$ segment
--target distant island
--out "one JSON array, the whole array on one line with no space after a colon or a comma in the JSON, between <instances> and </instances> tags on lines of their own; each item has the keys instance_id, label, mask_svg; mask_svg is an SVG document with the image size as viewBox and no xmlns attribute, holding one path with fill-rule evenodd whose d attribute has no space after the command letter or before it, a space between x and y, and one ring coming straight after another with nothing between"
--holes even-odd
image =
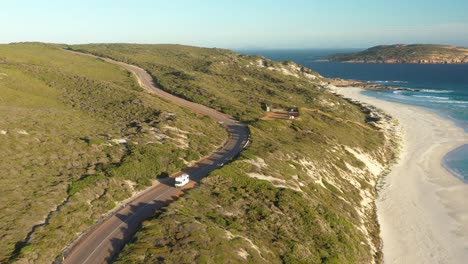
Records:
<instances>
[{"instance_id":1,"label":"distant island","mask_svg":"<svg viewBox=\"0 0 468 264\"><path fill-rule=\"evenodd\" d=\"M329 61L338 62L365 63L408 63L431 64L453 64L468 63L468 48L445 45L419 44L406 45L404 44L399 44L395 45L384 45L376 46L360 52L333 55L328 58Z\"/></svg>"}]
</instances>

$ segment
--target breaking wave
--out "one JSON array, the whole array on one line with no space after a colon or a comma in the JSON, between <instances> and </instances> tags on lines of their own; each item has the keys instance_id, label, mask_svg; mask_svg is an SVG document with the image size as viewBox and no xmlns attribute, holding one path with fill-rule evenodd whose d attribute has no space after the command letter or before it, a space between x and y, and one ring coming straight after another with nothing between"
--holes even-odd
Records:
<instances>
[{"instance_id":1,"label":"breaking wave","mask_svg":"<svg viewBox=\"0 0 468 264\"><path fill-rule=\"evenodd\" d=\"M419 89L420 92L433 93L451 93L454 91L448 90L442 90L426 89Z\"/></svg>"},{"instance_id":2,"label":"breaking wave","mask_svg":"<svg viewBox=\"0 0 468 264\"><path fill-rule=\"evenodd\" d=\"M448 100L451 98L447 97L432 96L426 95L412 95L412 97L421 98L435 99L444 100Z\"/></svg>"},{"instance_id":3,"label":"breaking wave","mask_svg":"<svg viewBox=\"0 0 468 264\"><path fill-rule=\"evenodd\" d=\"M378 80L374 81L367 81L370 83L379 83L377 84L386 83L409 83L406 81L401 81L395 80L397 81L391 80Z\"/></svg>"},{"instance_id":4,"label":"breaking wave","mask_svg":"<svg viewBox=\"0 0 468 264\"><path fill-rule=\"evenodd\" d=\"M438 103L445 104L458 104L467 105L468 103L468 101L464 101L448 100L428 100L428 102Z\"/></svg>"}]
</instances>

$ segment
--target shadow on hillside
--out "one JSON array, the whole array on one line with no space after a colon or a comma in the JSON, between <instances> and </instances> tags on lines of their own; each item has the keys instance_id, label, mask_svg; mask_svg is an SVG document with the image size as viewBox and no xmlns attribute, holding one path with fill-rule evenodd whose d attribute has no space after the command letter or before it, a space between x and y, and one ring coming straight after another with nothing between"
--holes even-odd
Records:
<instances>
[{"instance_id":1,"label":"shadow on hillside","mask_svg":"<svg viewBox=\"0 0 468 264\"><path fill-rule=\"evenodd\" d=\"M175 201L180 197L185 195L191 188L187 189L183 189L181 194L178 196L172 196L166 199L155 200L151 203L140 203L136 205L130 205L121 209L116 215L122 222L121 226L117 232L119 233L111 238L111 247L107 249L108 255L109 256L105 261L108 263L112 263L118 256L123 247L132 240L135 234L141 227L142 222L158 215L156 212L162 213L167 205ZM229 149L227 154L224 150L213 151L211 156L195 166L187 168L183 171L190 174L190 180L196 183L198 187L203 178L210 172L221 167L230 162L238 156L238 153L234 154ZM170 177L160 178L159 183L173 187L176 179ZM235 148L239 148L239 144L245 143L241 141L236 143ZM238 134L231 135L236 139L240 138Z\"/></svg>"},{"instance_id":2,"label":"shadow on hillside","mask_svg":"<svg viewBox=\"0 0 468 264\"><path fill-rule=\"evenodd\" d=\"M121 209L115 216L121 220L121 226L112 236L110 240L111 244L109 248L107 248L108 256L105 260L106 263L113 263L125 245L131 241L135 234L141 227L142 222L158 215L156 213L158 210L161 214L167 205L177 200L181 196L175 196L173 195L166 199L159 199L149 203L140 203L136 205L130 205ZM174 179L168 177L168 182L173 181ZM184 195L186 191L183 191L182 195Z\"/></svg>"}]
</instances>

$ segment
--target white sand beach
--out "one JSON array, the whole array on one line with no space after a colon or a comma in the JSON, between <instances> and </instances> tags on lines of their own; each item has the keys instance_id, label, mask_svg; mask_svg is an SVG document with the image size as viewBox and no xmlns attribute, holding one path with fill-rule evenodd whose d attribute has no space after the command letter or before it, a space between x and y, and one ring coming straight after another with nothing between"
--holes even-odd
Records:
<instances>
[{"instance_id":1,"label":"white sand beach","mask_svg":"<svg viewBox=\"0 0 468 264\"><path fill-rule=\"evenodd\" d=\"M442 159L446 153L468 142L468 137L461 128L457 127L450 121L422 108L380 100L360 94L361 88L336 88L337 92L347 97L371 104L383 110L399 120L403 130L403 149L400 161L392 169L391 173L382 179L383 185L376 203L383 242L384 263L468 263L468 185L448 172L442 165Z\"/></svg>"}]
</instances>

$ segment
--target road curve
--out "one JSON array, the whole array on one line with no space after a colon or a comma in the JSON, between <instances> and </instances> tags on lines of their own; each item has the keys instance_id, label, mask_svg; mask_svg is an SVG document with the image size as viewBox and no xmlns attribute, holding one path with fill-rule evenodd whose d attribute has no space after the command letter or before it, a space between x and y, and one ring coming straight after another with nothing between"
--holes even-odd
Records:
<instances>
[{"instance_id":1,"label":"road curve","mask_svg":"<svg viewBox=\"0 0 468 264\"><path fill-rule=\"evenodd\" d=\"M183 188L174 188L174 178L162 178L159 183L138 196L97 225L72 244L74 245L63 253L63 263L89 264L94 263L110 263L123 247L132 237L138 229L139 224L153 215L159 209L173 201L187 190L194 187L210 172L218 168L242 151L248 142L249 132L247 125L234 120L229 116L207 107L172 95L156 87L151 76L142 68L106 58L99 57L85 53L70 51L76 54L90 56L102 59L107 62L118 65L134 73L140 85L151 93L179 105L190 109L194 112L211 117L222 122L229 133L229 137L223 147L214 151L211 155L193 166L182 170L190 174L191 182Z\"/></svg>"}]
</instances>

